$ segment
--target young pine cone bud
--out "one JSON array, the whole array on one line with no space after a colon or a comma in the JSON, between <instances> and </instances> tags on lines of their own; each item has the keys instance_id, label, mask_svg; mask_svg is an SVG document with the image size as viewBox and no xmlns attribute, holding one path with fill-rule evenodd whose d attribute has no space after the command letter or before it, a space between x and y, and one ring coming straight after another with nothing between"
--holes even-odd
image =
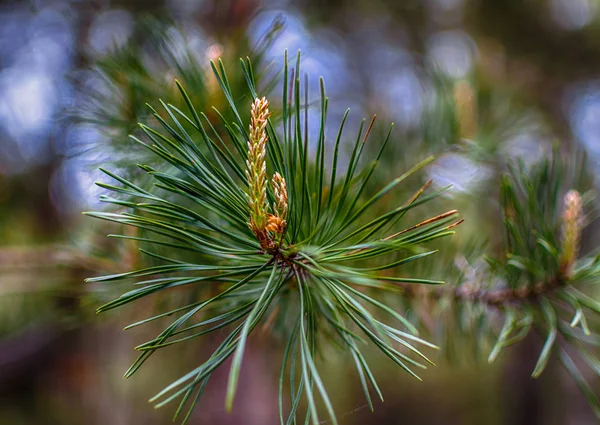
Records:
<instances>
[{"instance_id":1,"label":"young pine cone bud","mask_svg":"<svg viewBox=\"0 0 600 425\"><path fill-rule=\"evenodd\" d=\"M285 221L287 215L288 209L288 196L286 182L284 178L276 171L272 179L272 183L274 191L275 197L274 211L275 215Z\"/></svg>"},{"instance_id":2,"label":"young pine cone bud","mask_svg":"<svg viewBox=\"0 0 600 425\"><path fill-rule=\"evenodd\" d=\"M264 97L261 99L257 98L252 105L251 112L250 137L248 143L248 154L246 164L247 167L246 174L249 186L248 200L250 209L250 218L249 225L252 231L257 235L264 232L266 228L268 220L267 215L266 189L267 181L265 160L267 136L266 130L267 122L270 113L268 109L268 101Z\"/></svg>"},{"instance_id":3,"label":"young pine cone bud","mask_svg":"<svg viewBox=\"0 0 600 425\"><path fill-rule=\"evenodd\" d=\"M564 196L564 210L562 222L561 252L559 261L560 267L560 271L563 276L568 277L572 272L573 266L577 257L578 253L583 222L582 201L581 195L575 190L571 190Z\"/></svg>"},{"instance_id":4,"label":"young pine cone bud","mask_svg":"<svg viewBox=\"0 0 600 425\"><path fill-rule=\"evenodd\" d=\"M273 206L274 214L268 216L267 230L276 234L281 235L285 232L286 226L287 224L285 220L288 212L288 198L286 182L284 178L276 171L272 179L272 184L275 197L275 202Z\"/></svg>"},{"instance_id":5,"label":"young pine cone bud","mask_svg":"<svg viewBox=\"0 0 600 425\"><path fill-rule=\"evenodd\" d=\"M273 233L280 235L285 231L286 225L286 221L277 216L270 214L268 216L268 223L266 227L266 230Z\"/></svg>"}]
</instances>

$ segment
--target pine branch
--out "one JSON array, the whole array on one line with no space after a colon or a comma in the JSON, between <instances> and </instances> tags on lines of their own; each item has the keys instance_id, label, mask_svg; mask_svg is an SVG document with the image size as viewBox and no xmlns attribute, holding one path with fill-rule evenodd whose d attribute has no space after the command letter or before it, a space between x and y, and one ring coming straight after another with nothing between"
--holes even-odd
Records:
<instances>
[{"instance_id":1,"label":"pine branch","mask_svg":"<svg viewBox=\"0 0 600 425\"><path fill-rule=\"evenodd\" d=\"M177 84L188 110L188 114L162 101L163 114L150 109L161 129L141 125L146 141L133 137L169 166L139 166L156 185L149 190L105 170L119 185L100 185L115 194L101 199L126 210L121 212L91 212L90 216L139 228L150 236L136 239L143 245L139 250L158 263L136 271L88 279L91 283L133 278L137 287L98 309L99 313L181 286L195 286L200 294L198 301L129 325L138 326L171 315L178 317L155 338L137 346L141 354L125 375L132 376L155 351L171 345L185 342L226 327L231 332L207 360L151 398L158 408L179 399L176 418L186 409L185 423L213 372L232 356L226 401L228 411L233 406L246 343L258 326L277 328L287 346L281 369L280 401L288 369L292 404L286 420L280 403L281 423L295 421L301 395L307 399L306 420L315 425L321 421L316 398L322 401L330 421L338 423L315 358L326 346L335 345L352 354L369 404L369 384L383 398L360 347L368 340L401 369L420 380L414 370L432 362L414 346L433 346L417 336L417 328L406 318L377 298L378 293L388 290L391 283L437 285L444 282L421 278L403 277L382 272L434 253L416 254L423 244L454 234L453 228L459 223L455 209L402 229L397 227L408 212L438 195L420 196L426 188L381 214L378 204L432 159L427 159L372 193L364 189L377 168L371 165L361 169L361 155L372 124L356 137L352 157L345 172L338 176L337 145L332 154L331 174L326 175L325 131L320 131L316 163L307 141L306 100L301 99L302 86L299 78L292 78L289 105L283 111L280 133L270 119L267 99L258 95L249 61L242 64L254 103L239 110L222 62L211 64L234 119L222 122L230 138L225 142L215 126L203 122L182 86ZM325 125L328 99L321 83L321 126ZM300 75L300 54L292 75ZM299 386L295 386L296 365L300 367ZM284 80L284 102L288 102L287 84ZM284 75L289 75L287 56L284 62ZM249 128L243 122L250 111ZM166 247L163 254L152 247ZM373 261L385 264L369 268ZM398 253L407 257L398 262ZM208 289L216 284L220 290ZM267 175L273 176L270 186Z\"/></svg>"},{"instance_id":2,"label":"pine branch","mask_svg":"<svg viewBox=\"0 0 600 425\"><path fill-rule=\"evenodd\" d=\"M207 360L152 398L158 408L179 399L175 416L186 422L213 372L232 357L225 407L232 409L247 340L259 329L279 337L285 347L279 379L279 412L282 425L296 421L302 397L307 401L306 423L320 424L319 398L332 424L338 421L318 368L317 354L331 344L352 356L369 407L373 409L371 390L384 399L361 349L367 341L403 370L420 380L414 370L432 362L415 346L438 347L418 336L423 323L437 336L445 326L467 327L476 322L478 350L489 342L488 362L494 361L504 348L517 343L534 331L545 340L532 376L540 376L555 353L598 413L600 405L570 355L577 354L597 374L600 362L589 348L600 344L597 328L600 303L586 294L586 286L600 278L600 257L580 257L584 210L590 205L584 166L573 177L572 162L558 161L558 154L531 167L516 162L500 180L500 201L503 217L503 253L479 259L478 269L462 266L462 274L443 287L441 281L419 277L415 270L437 251L424 246L452 234L461 221L455 209L416 221L411 215L448 188L427 194L431 181L411 193L407 180L433 161L429 157L388 182L382 161L398 160L383 154L391 135L391 129L380 143L365 143L372 133L374 118L355 135L348 164L342 171L339 148L348 136L343 133L348 114L344 116L330 153L325 142L328 103L324 83L320 81L320 126L316 143L308 141L307 86L300 81L300 54L291 70L286 56L284 61L281 115L269 113L270 101L260 94L250 60L241 60L242 74L253 102L243 103L221 60L210 65L228 108L197 111L195 98L178 82L174 83L182 98L177 105L161 102L161 110L150 108L151 117L130 140L148 149L148 164L139 166L144 179L154 183L154 187L102 170L118 183L99 185L114 194L101 199L118 207L120 212L93 212L88 215L138 228L140 236L121 236L139 243L149 265L139 270L90 279L97 282L130 279L137 287L98 309L99 313L123 306L149 295L164 296L173 288L195 288L199 300L133 323L128 329L170 316L177 318L155 338L135 347L141 354L125 375L132 376L154 352L165 347L186 342L221 329L230 331ZM479 131L474 94L470 85L453 87L454 123L439 129L459 138L474 137ZM479 146L474 156L486 158L497 154L497 145ZM431 320L429 305L452 320ZM291 403L285 413L283 398L287 386ZM408 306L404 314L396 307L399 302Z\"/></svg>"},{"instance_id":3,"label":"pine branch","mask_svg":"<svg viewBox=\"0 0 600 425\"><path fill-rule=\"evenodd\" d=\"M585 164L585 158L558 160L556 151L554 156L527 169L522 164L512 167L511 174L502 178L501 207L504 212L504 252L500 259L486 258L487 267L483 268L481 260L477 269L462 265L463 276L454 283L443 287L425 288L402 285L403 294L414 304L433 302L447 314L454 317L458 315L453 306L469 311L469 306L478 306L478 316L470 317L470 321L487 322L480 328L491 330L502 323L488 358L490 363L498 357L502 349L519 342L534 331L545 340L532 375L535 379L542 374L551 356L557 354L563 364L582 389L595 412L600 412L600 404L570 357L573 353L579 355L596 375L600 370L596 366L599 360L589 347L600 344L600 335L596 325L600 318L600 303L582 291L589 285L597 283L600 276L600 256L577 258L585 222L583 199L591 199L589 190L583 195L571 188L586 189L586 169L583 165L574 174L570 168L573 164ZM424 323L431 322L424 312L421 319ZM441 333L434 325L432 332Z\"/></svg>"}]
</instances>

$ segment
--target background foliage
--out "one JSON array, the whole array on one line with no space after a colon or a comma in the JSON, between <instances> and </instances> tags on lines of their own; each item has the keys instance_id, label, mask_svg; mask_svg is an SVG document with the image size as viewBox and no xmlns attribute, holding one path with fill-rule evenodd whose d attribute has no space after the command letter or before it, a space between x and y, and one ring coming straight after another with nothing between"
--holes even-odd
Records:
<instances>
[{"instance_id":1,"label":"background foliage","mask_svg":"<svg viewBox=\"0 0 600 425\"><path fill-rule=\"evenodd\" d=\"M157 311L165 311L197 299L195 291L175 291L168 297L151 297L115 315L92 317L95 307L131 289L128 284L82 284L83 277L139 269L146 262L134 243L104 239L106 232L143 237L122 227L79 220L79 210L101 208L92 201L102 192L91 187L99 164L143 184L144 170L131 166L139 162L164 167L125 139L130 132L141 138L136 122L157 125L145 105L161 99L185 109L173 77L179 78L199 111L205 111L213 123L218 118L211 105L233 120L207 59L223 57L236 104L247 108L251 100L238 64L239 57L251 56L260 90L280 96L277 73L283 48L303 49L308 80L309 118L318 125L319 75L328 82L329 116L324 136L332 142L348 105L347 133L357 132L361 117L378 113L369 141L384 141L391 120L397 125L367 190L369 194L433 153L437 159L399 189L396 199L406 199L432 178L432 191L453 183L454 189L407 216L414 224L440 211L458 208L466 221L454 238L439 243L437 256L407 265L407 274L450 282L444 290L425 293L406 287L403 298L391 293L383 298L401 309L441 348L436 367L422 374L423 384L412 383L382 363L372 367L387 401L370 413L365 405L359 381L345 372L353 359L328 351L325 379L341 423L396 422L400 413L418 423L432 423L451 416L458 423L596 423L595 417L577 385L591 398L598 363L578 343L593 347L597 340L585 330L594 331L595 289L579 285L596 281L594 191L597 173L597 84L596 1L466 1L447 2L348 2L276 4L243 1L213 2L63 2L2 3L0 172L2 239L0 382L2 415L12 423L30 423L133 422L162 423L171 411L152 412L145 400L214 349L220 338L158 355L136 379L123 381L120 376L133 358L130 348L155 336L164 326L121 333L118 328ZM235 423L241 418L258 423L276 423L277 374L282 351L266 330L249 342L236 407L231 415L222 415L226 374L217 375L193 417L193 423ZM514 296L540 293L535 286L560 272L561 226L564 194L573 187L583 194L586 227L581 240L581 259L570 278L588 295L566 291L498 308L496 288ZM365 157L376 157L380 143L366 143ZM341 160L345 165L351 155L351 145L343 141ZM523 337L522 342L501 353L494 349ZM538 381L529 378L544 365L547 369ZM306 129L316 142L319 125ZM485 291L488 302L478 302L477 291ZM490 353L498 360L493 366L486 364ZM275 121L282 105L274 104Z\"/></svg>"}]
</instances>

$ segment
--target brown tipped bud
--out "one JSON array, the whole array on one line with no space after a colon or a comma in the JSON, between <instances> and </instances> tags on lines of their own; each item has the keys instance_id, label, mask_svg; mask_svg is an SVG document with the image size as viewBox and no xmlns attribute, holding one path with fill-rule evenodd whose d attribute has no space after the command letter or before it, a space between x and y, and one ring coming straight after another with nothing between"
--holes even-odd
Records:
<instances>
[{"instance_id":1,"label":"brown tipped bud","mask_svg":"<svg viewBox=\"0 0 600 425\"><path fill-rule=\"evenodd\" d=\"M571 190L564 196L564 210L562 220L562 233L561 244L560 265L561 273L567 277L572 273L573 266L578 254L583 221L583 204L581 196L576 190Z\"/></svg>"},{"instance_id":2,"label":"brown tipped bud","mask_svg":"<svg viewBox=\"0 0 600 425\"><path fill-rule=\"evenodd\" d=\"M280 235L284 232L287 224L286 221L279 217L271 214L269 214L268 217L268 222L266 228L267 231Z\"/></svg>"},{"instance_id":3,"label":"brown tipped bud","mask_svg":"<svg viewBox=\"0 0 600 425\"><path fill-rule=\"evenodd\" d=\"M250 209L250 217L249 226L256 235L264 231L267 225L267 212L268 206L266 200L266 186L267 182L265 158L267 137L266 128L270 113L268 109L268 100L264 97L261 99L257 98L253 103L251 109L251 114L250 135L248 143L248 151L246 176L248 180L249 188L248 200Z\"/></svg>"}]
</instances>

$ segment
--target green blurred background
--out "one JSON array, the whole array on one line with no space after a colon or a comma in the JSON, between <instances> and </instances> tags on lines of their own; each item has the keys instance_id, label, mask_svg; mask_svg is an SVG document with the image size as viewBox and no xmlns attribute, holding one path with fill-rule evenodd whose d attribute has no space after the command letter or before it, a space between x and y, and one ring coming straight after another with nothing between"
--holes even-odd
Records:
<instances>
[{"instance_id":1,"label":"green blurred background","mask_svg":"<svg viewBox=\"0 0 600 425\"><path fill-rule=\"evenodd\" d=\"M310 99L318 95L317 77L324 76L330 100L332 133L347 107L351 108L349 125L357 127L359 118L377 113L381 133L388 122L396 122L392 153L386 159L383 175L395 176L431 152L438 158L426 171L436 185L454 184L454 190L439 202L462 211L466 219L452 248L473 251L495 248L500 228L497 207L498 176L515 157L532 163L556 147L565 155L586 149L594 178L600 175L600 0L272 0L137 0L0 1L0 425L170 424L171 407L155 411L146 401L216 345L209 339L157 353L133 379L123 380L122 374L136 357L133 347L155 333L158 327L122 332L123 326L172 300L155 299L97 317L94 308L123 291L124 284L84 285L84 277L131 269L142 261L135 246L107 240L103 235L121 230L80 215L83 210L102 208L94 182L102 178L97 169L102 164L125 173L144 156L125 138L146 115L144 102L175 98L174 78L180 78L200 109L225 105L207 61L222 57L234 82L244 84L237 66L238 57L253 56L266 93L277 79L284 49L303 52L304 70L310 74ZM533 338L507 351L492 367L473 354L479 342L457 337L452 352L442 352L418 384L384 361L376 369L386 401L370 413L355 376L347 373L349 358L326 352L327 377L341 424L582 424L597 423L584 399L560 367L551 367L538 381L529 379L541 343ZM281 347L264 333L251 342L241 377L238 403L230 415L223 412L226 369L217 372L193 416L192 424L278 424L276 400ZM595 225L584 237L584 245L597 246ZM239 103L251 103L246 92L240 91ZM430 273L444 275L444 268Z\"/></svg>"}]
</instances>

